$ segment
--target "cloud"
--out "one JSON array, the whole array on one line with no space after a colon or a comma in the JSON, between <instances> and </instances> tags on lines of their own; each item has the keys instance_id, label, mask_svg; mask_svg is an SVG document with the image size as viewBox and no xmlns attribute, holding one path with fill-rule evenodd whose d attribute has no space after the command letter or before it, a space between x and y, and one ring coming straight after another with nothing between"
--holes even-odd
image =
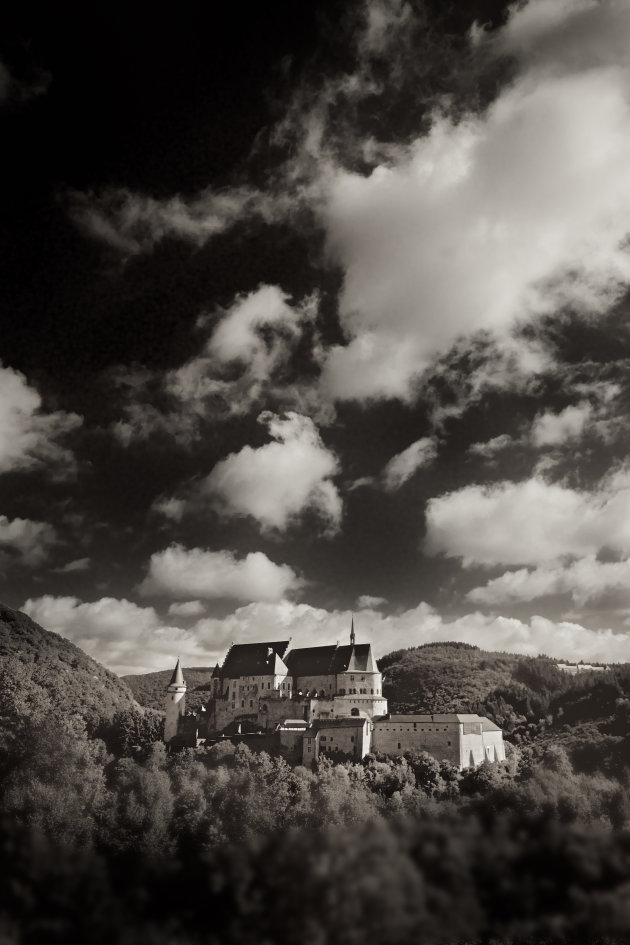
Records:
<instances>
[{"instance_id":1,"label":"cloud","mask_svg":"<svg viewBox=\"0 0 630 945\"><path fill-rule=\"evenodd\" d=\"M255 217L270 222L280 213L283 202L250 187L235 187L217 191L207 188L198 195L189 199L176 195L167 199L159 199L124 188L111 187L99 192L68 191L66 198L69 213L76 224L91 236L107 244L124 256L130 256L149 251L166 237L178 239L200 247L213 237L227 230L243 219Z\"/></svg>"},{"instance_id":2,"label":"cloud","mask_svg":"<svg viewBox=\"0 0 630 945\"><path fill-rule=\"evenodd\" d=\"M392 492L398 489L413 476L416 471L431 464L437 454L437 447L435 439L430 437L425 437L413 443L403 451L395 456L388 462L383 471L383 480L386 491Z\"/></svg>"},{"instance_id":3,"label":"cloud","mask_svg":"<svg viewBox=\"0 0 630 945\"><path fill-rule=\"evenodd\" d=\"M342 512L341 498L331 479L338 471L338 462L334 454L325 447L315 426L310 418L291 412L282 417L265 411L258 420L266 426L274 441L257 448L247 446L218 463L201 485L200 495L211 499L225 515L249 515L256 519L265 531L284 531L306 511L312 511L322 519L329 533L334 533L339 528Z\"/></svg>"},{"instance_id":4,"label":"cloud","mask_svg":"<svg viewBox=\"0 0 630 945\"><path fill-rule=\"evenodd\" d=\"M58 476L74 471L75 464L73 454L58 442L78 427L82 421L78 415L60 411L51 413L43 413L41 397L20 372L0 365L0 473L19 470L30 470L43 467L50 468L53 474Z\"/></svg>"},{"instance_id":5,"label":"cloud","mask_svg":"<svg viewBox=\"0 0 630 945\"><path fill-rule=\"evenodd\" d=\"M0 515L0 569L5 570L13 563L34 567L41 565L48 558L52 548L59 541L55 530L50 524L28 519L16 518L10 521L5 515Z\"/></svg>"},{"instance_id":6,"label":"cloud","mask_svg":"<svg viewBox=\"0 0 630 945\"><path fill-rule=\"evenodd\" d=\"M301 586L302 582L289 566L276 564L261 552L251 552L239 561L231 551L211 551L195 548L189 550L178 544L172 544L169 548L153 554L150 559L148 575L139 587L143 595L165 595L182 599L199 598L207 600L225 598L241 601L277 600Z\"/></svg>"},{"instance_id":7,"label":"cloud","mask_svg":"<svg viewBox=\"0 0 630 945\"><path fill-rule=\"evenodd\" d=\"M291 639L291 646L310 646L315 640L322 645L349 641L350 614L344 611L332 611L287 601L249 603L223 618L202 618L187 629L163 624L152 607L141 607L127 600L104 598L88 604L72 597L47 596L27 600L21 609L43 626L66 637L119 674L171 668L179 654L185 665L211 666L222 660L232 641L243 643L273 639ZM592 630L575 623L551 621L534 615L527 624L517 619L473 613L447 622L427 604L423 603L400 614L385 617L372 609L353 614L358 642L372 642L377 657L396 649L449 640L469 643L485 649L533 655L544 653L555 658L603 662L630 661L630 632L613 633L610 629Z\"/></svg>"},{"instance_id":8,"label":"cloud","mask_svg":"<svg viewBox=\"0 0 630 945\"><path fill-rule=\"evenodd\" d=\"M580 438L593 415L593 409L591 403L584 402L574 406L568 406L558 414L547 411L537 417L531 429L531 442L536 447L557 446L571 440L575 440Z\"/></svg>"},{"instance_id":9,"label":"cloud","mask_svg":"<svg viewBox=\"0 0 630 945\"><path fill-rule=\"evenodd\" d=\"M152 505L152 511L168 520L175 522L180 522L186 511L186 502L182 499L171 497L156 500Z\"/></svg>"},{"instance_id":10,"label":"cloud","mask_svg":"<svg viewBox=\"0 0 630 945\"><path fill-rule=\"evenodd\" d=\"M314 325L318 301L316 293L290 305L288 295L276 286L262 285L251 293L237 296L230 307L199 319L196 328L201 331L213 328L199 353L180 366L166 372L134 371L121 370L113 376L114 383L126 394L125 417L114 425L113 432L125 446L160 432L188 447L199 439L204 422L244 415L262 401L286 407L301 408L323 415L330 410L319 403L313 381L297 381L288 388L282 379L305 332Z\"/></svg>"},{"instance_id":11,"label":"cloud","mask_svg":"<svg viewBox=\"0 0 630 945\"><path fill-rule=\"evenodd\" d=\"M365 174L325 159L321 167L322 214L331 253L345 272L339 312L349 343L331 349L324 371L324 385L339 398L412 397L416 377L461 336L484 330L506 342L523 322L570 307L592 317L607 311L630 283L630 259L625 246L630 212L630 103L626 93L629 76L630 19L622 3L575 4L541 0L512 9L508 26L477 46L481 53L509 52L517 56L517 74L485 111L454 118L436 108L430 130L403 145L389 146L386 158Z\"/></svg>"},{"instance_id":12,"label":"cloud","mask_svg":"<svg viewBox=\"0 0 630 945\"><path fill-rule=\"evenodd\" d=\"M513 445L515 442L509 434L501 434L485 442L476 442L469 447L469 452L487 459L493 459L499 453Z\"/></svg>"},{"instance_id":13,"label":"cloud","mask_svg":"<svg viewBox=\"0 0 630 945\"><path fill-rule=\"evenodd\" d=\"M630 608L630 559L613 562L601 562L592 554L564 566L509 571L479 587L473 588L466 597L474 603L493 607L532 600L553 595L570 595L574 603L581 607L590 602L601 601L605 596L614 595L617 604L622 602Z\"/></svg>"},{"instance_id":14,"label":"cloud","mask_svg":"<svg viewBox=\"0 0 630 945\"><path fill-rule=\"evenodd\" d=\"M173 603L169 606L168 611L169 616L179 616L188 617L199 616L205 612L205 606L201 601L196 600L179 603Z\"/></svg>"},{"instance_id":15,"label":"cloud","mask_svg":"<svg viewBox=\"0 0 630 945\"><path fill-rule=\"evenodd\" d=\"M377 658L396 649L443 641L459 641L479 646L483 649L534 655L543 653L556 658L602 662L630 660L630 632L614 633L610 629L592 630L568 621L555 622L535 615L526 623L517 619L472 613L447 622L425 602L416 607L396 615L384 616L371 609L353 614L357 642L372 642ZM292 646L310 646L315 638L320 645L349 641L350 613L329 611L304 604L292 604L284 601L276 604L251 604L241 608L222 620L213 618L199 621L196 631L201 639L214 641L218 656L222 656L221 648L236 640L242 642L290 637Z\"/></svg>"},{"instance_id":16,"label":"cloud","mask_svg":"<svg viewBox=\"0 0 630 945\"><path fill-rule=\"evenodd\" d=\"M550 484L538 477L518 483L504 482L486 486L474 485L429 500L426 513L427 530L425 548L428 553L462 558L464 566L534 565L555 563L566 557L583 557L596 554L606 547L620 553L630 553L630 468L624 467L604 479L594 491L580 491L561 484Z\"/></svg>"},{"instance_id":17,"label":"cloud","mask_svg":"<svg viewBox=\"0 0 630 945\"><path fill-rule=\"evenodd\" d=\"M53 572L62 574L67 573L76 573L85 571L90 569L91 565L91 559L87 557L73 560L62 566L52 569Z\"/></svg>"},{"instance_id":18,"label":"cloud","mask_svg":"<svg viewBox=\"0 0 630 945\"><path fill-rule=\"evenodd\" d=\"M357 600L356 604L359 609L373 610L378 609L387 603L387 599L382 597L369 595L361 595Z\"/></svg>"},{"instance_id":19,"label":"cloud","mask_svg":"<svg viewBox=\"0 0 630 945\"><path fill-rule=\"evenodd\" d=\"M118 674L130 674L168 668L172 666L179 655L186 665L211 665L211 655L191 631L163 624L153 607L141 607L128 600L105 597L93 602L83 602L75 597L57 597L47 595L25 601L21 609L43 627L61 635L77 645L91 656Z\"/></svg>"}]
</instances>

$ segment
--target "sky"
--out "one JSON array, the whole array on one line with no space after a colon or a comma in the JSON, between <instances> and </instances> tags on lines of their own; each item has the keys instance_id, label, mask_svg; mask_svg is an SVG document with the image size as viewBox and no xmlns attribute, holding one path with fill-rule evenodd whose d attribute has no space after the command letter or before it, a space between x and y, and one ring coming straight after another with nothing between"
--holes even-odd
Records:
<instances>
[{"instance_id":1,"label":"sky","mask_svg":"<svg viewBox=\"0 0 630 945\"><path fill-rule=\"evenodd\" d=\"M346 642L353 613L358 641L372 641L377 654L439 640L460 640L488 649L592 662L630 661L630 253L630 2L626 0L476 0L451 7L436 0L387 0L219 5L190 1L163 13L142 4L98 3L79 13L27 4L3 13L0 34L0 116L4 159L0 229L0 597L123 675L183 665L212 666L233 642L291 638L293 646Z\"/></svg>"}]
</instances>

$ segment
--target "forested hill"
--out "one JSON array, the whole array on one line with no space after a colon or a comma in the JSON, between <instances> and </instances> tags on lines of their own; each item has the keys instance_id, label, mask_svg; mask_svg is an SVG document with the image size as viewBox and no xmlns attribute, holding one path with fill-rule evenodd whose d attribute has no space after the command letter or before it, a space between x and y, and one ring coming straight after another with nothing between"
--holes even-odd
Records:
<instances>
[{"instance_id":1,"label":"forested hill","mask_svg":"<svg viewBox=\"0 0 630 945\"><path fill-rule=\"evenodd\" d=\"M121 677L129 687L135 698L142 706L154 709L163 710L165 705L166 693L173 671L172 669L137 675L128 675ZM182 668L187 687L186 698L186 708L194 711L207 702L210 695L211 679L213 667Z\"/></svg>"},{"instance_id":2,"label":"forested hill","mask_svg":"<svg viewBox=\"0 0 630 945\"><path fill-rule=\"evenodd\" d=\"M522 697L522 708L527 713L526 696L531 698L541 691L560 691L567 685L569 678L558 668L555 661L545 657L532 658L516 654L483 651L477 647L461 643L435 643L392 652L379 660L379 667L384 675L384 693L389 700L391 710L401 712L476 712L483 708L492 715L501 714L506 695L511 705L517 694Z\"/></svg>"},{"instance_id":3,"label":"forested hill","mask_svg":"<svg viewBox=\"0 0 630 945\"><path fill-rule=\"evenodd\" d=\"M12 609L0 603L0 714L8 717L20 713L20 706L27 713L35 706L48 707L66 717L78 716L83 719L91 730L111 720L116 713L133 708L135 701L129 687L114 674L88 656L79 648L59 635L44 629L23 613Z\"/></svg>"}]
</instances>

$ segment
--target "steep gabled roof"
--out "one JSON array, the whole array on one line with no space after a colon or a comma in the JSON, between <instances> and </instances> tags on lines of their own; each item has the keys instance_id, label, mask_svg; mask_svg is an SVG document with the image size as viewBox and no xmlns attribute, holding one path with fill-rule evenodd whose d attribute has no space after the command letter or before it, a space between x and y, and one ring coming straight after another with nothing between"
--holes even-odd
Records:
<instances>
[{"instance_id":1,"label":"steep gabled roof","mask_svg":"<svg viewBox=\"0 0 630 945\"><path fill-rule=\"evenodd\" d=\"M284 671L284 664L282 660L290 641L273 641L267 642L244 644L234 644L229 650L221 671L221 677L226 678L236 678L252 675L270 675Z\"/></svg>"},{"instance_id":2,"label":"steep gabled roof","mask_svg":"<svg viewBox=\"0 0 630 945\"><path fill-rule=\"evenodd\" d=\"M334 674L335 670L333 665L335 654L338 648L334 645L292 649L284 659L293 677Z\"/></svg>"},{"instance_id":3,"label":"steep gabled roof","mask_svg":"<svg viewBox=\"0 0 630 945\"><path fill-rule=\"evenodd\" d=\"M378 667L372 653L371 644L364 644L337 646L333 645L292 649L287 655L285 661L292 675L296 677L336 674L347 672L366 673L378 672Z\"/></svg>"},{"instance_id":4,"label":"steep gabled roof","mask_svg":"<svg viewBox=\"0 0 630 945\"><path fill-rule=\"evenodd\" d=\"M212 673L211 678L220 678L221 676L221 671L218 661Z\"/></svg>"},{"instance_id":5,"label":"steep gabled roof","mask_svg":"<svg viewBox=\"0 0 630 945\"><path fill-rule=\"evenodd\" d=\"M335 656L335 673L351 672L366 673L379 672L372 653L371 644L368 644L346 645L338 647Z\"/></svg>"}]
</instances>

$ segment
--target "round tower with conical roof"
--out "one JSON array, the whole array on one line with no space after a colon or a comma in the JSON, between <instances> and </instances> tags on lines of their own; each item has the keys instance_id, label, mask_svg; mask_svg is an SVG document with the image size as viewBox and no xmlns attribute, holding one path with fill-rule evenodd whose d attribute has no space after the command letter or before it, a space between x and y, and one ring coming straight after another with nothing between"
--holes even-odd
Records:
<instances>
[{"instance_id":1,"label":"round tower with conical roof","mask_svg":"<svg viewBox=\"0 0 630 945\"><path fill-rule=\"evenodd\" d=\"M164 741L168 744L177 733L179 720L185 714L185 706L186 684L183 675L180 659L178 658L176 666L174 670L167 690L166 709L166 715L164 733Z\"/></svg>"}]
</instances>

